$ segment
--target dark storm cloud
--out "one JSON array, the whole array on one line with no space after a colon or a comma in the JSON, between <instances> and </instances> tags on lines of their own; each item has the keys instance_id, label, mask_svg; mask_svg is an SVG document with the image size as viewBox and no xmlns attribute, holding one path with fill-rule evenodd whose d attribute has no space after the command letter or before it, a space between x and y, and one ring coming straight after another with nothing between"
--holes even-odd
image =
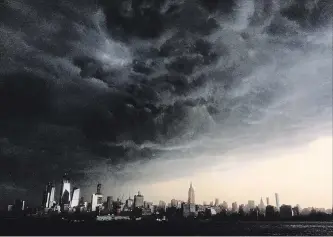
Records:
<instances>
[{"instance_id":1,"label":"dark storm cloud","mask_svg":"<svg viewBox=\"0 0 333 237\"><path fill-rule=\"evenodd\" d=\"M324 8L326 1L318 1L318 7L296 1L291 4L282 2L277 8L276 1L254 1L253 12L241 1L100 1L96 4L92 1L17 1L6 1L1 11L0 46L0 136L1 154L0 179L7 184L13 183L30 191L31 195L49 180L57 179L65 171L70 170L73 178L84 184L104 167L118 179L130 179L139 175L123 172L128 163L175 157L189 157L209 149L213 154L236 148L235 137L244 144L250 144L267 136L263 131L266 118L285 109L283 105L276 105L276 99L294 92L289 85L300 81L267 80L267 73L274 74L276 69L266 70L276 57L289 58L283 50L305 49L300 32L323 23L330 11ZM295 16L289 13L298 4L301 10ZM246 23L232 23L239 17ZM311 18L305 25L303 14ZM239 16L237 12L243 12L252 16ZM262 38L263 33L268 33L271 39ZM326 99L331 95L323 90ZM297 35L291 39L282 37ZM273 105L279 108L274 112Z\"/></svg>"}]
</instances>

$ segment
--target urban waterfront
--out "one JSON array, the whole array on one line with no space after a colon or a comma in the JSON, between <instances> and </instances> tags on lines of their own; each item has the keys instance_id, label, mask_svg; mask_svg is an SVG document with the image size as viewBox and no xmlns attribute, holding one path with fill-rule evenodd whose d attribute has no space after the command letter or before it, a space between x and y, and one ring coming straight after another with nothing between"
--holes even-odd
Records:
<instances>
[{"instance_id":1,"label":"urban waterfront","mask_svg":"<svg viewBox=\"0 0 333 237\"><path fill-rule=\"evenodd\" d=\"M80 194L80 189L71 186L72 182L66 173L62 178L58 201L56 197L55 185L51 183L47 184L43 193L40 206L32 208L26 205L26 201L18 199L12 204L8 205L8 209L0 213L1 217L2 233L10 235L17 235L21 234L28 235L116 235L333 235L333 218L331 209L310 207L302 209L299 205L293 206L284 204L280 205L279 193L275 193L275 207L270 203L268 197L265 204L262 197L257 206L253 200L249 200L247 204L238 205L236 201L229 207L227 202L220 203L218 198L209 203L198 204L194 201L196 197L194 187L191 182L188 191L188 199L185 201L173 199L168 203L161 200L157 205L145 200L143 194L139 193L132 198L130 197L124 201L120 198L115 199L111 196L103 196L102 184L98 183L96 187L96 193L91 194L91 199L88 203ZM52 234L48 231L52 229Z\"/></svg>"}]
</instances>

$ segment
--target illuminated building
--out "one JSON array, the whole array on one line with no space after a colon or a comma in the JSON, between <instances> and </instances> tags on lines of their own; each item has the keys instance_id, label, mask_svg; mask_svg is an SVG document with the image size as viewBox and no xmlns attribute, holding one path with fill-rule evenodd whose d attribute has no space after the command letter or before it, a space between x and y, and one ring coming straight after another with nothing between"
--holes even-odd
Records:
<instances>
[{"instance_id":1,"label":"illuminated building","mask_svg":"<svg viewBox=\"0 0 333 237\"><path fill-rule=\"evenodd\" d=\"M279 201L279 197L278 193L275 193L276 205L277 210L279 210L280 206Z\"/></svg>"},{"instance_id":2,"label":"illuminated building","mask_svg":"<svg viewBox=\"0 0 333 237\"><path fill-rule=\"evenodd\" d=\"M42 207L47 208L52 208L54 206L55 202L55 189L54 185L50 182L49 182L43 194L43 198Z\"/></svg>"},{"instance_id":3,"label":"illuminated building","mask_svg":"<svg viewBox=\"0 0 333 237\"><path fill-rule=\"evenodd\" d=\"M80 193L80 189L78 188L73 188L73 192L72 196L71 207L77 207L79 204Z\"/></svg>"},{"instance_id":4,"label":"illuminated building","mask_svg":"<svg viewBox=\"0 0 333 237\"><path fill-rule=\"evenodd\" d=\"M70 193L70 182L68 178L68 174L66 173L63 177L63 178L60 191L60 198L59 200L60 206L67 205L69 205L71 200Z\"/></svg>"},{"instance_id":5,"label":"illuminated building","mask_svg":"<svg viewBox=\"0 0 333 237\"><path fill-rule=\"evenodd\" d=\"M141 194L139 190L138 195L135 195L134 198L134 205L135 209L137 207L143 207L144 205L144 196L142 195Z\"/></svg>"},{"instance_id":6,"label":"illuminated building","mask_svg":"<svg viewBox=\"0 0 333 237\"><path fill-rule=\"evenodd\" d=\"M192 183L191 181L190 187L188 193L188 203L191 204L195 204L195 194L192 184Z\"/></svg>"},{"instance_id":7,"label":"illuminated building","mask_svg":"<svg viewBox=\"0 0 333 237\"><path fill-rule=\"evenodd\" d=\"M97 187L97 191L96 193L92 195L91 202L91 211L97 211L97 207L98 209L101 208L103 205L103 196L101 192L101 184L98 184Z\"/></svg>"}]
</instances>

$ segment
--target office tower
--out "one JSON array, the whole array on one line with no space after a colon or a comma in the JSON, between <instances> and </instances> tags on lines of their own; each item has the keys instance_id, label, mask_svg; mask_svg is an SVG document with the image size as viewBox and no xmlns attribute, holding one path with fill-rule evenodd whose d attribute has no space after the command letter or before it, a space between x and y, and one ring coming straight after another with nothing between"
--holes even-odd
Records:
<instances>
[{"instance_id":1,"label":"office tower","mask_svg":"<svg viewBox=\"0 0 333 237\"><path fill-rule=\"evenodd\" d=\"M50 208L53 207L55 200L55 188L54 186L50 181L46 187L45 191L43 192L43 196L42 207L46 208Z\"/></svg>"},{"instance_id":2,"label":"office tower","mask_svg":"<svg viewBox=\"0 0 333 237\"><path fill-rule=\"evenodd\" d=\"M61 182L60 197L59 202L61 206L65 204L67 204L69 205L71 200L70 193L70 181L66 172L65 175L63 177L62 184Z\"/></svg>"},{"instance_id":3,"label":"office tower","mask_svg":"<svg viewBox=\"0 0 333 237\"><path fill-rule=\"evenodd\" d=\"M142 194L141 196L140 190L137 195L134 196L134 207L143 207L144 203L144 198Z\"/></svg>"},{"instance_id":4,"label":"office tower","mask_svg":"<svg viewBox=\"0 0 333 237\"><path fill-rule=\"evenodd\" d=\"M223 201L222 205L223 209L227 210L228 208L228 203L225 201Z\"/></svg>"},{"instance_id":5,"label":"office tower","mask_svg":"<svg viewBox=\"0 0 333 237\"><path fill-rule=\"evenodd\" d=\"M84 206L85 201L84 203L84 197L80 197L79 204L79 206Z\"/></svg>"},{"instance_id":6,"label":"office tower","mask_svg":"<svg viewBox=\"0 0 333 237\"><path fill-rule=\"evenodd\" d=\"M101 193L102 195L101 191L101 187L102 187L100 183L97 185L97 190L96 194L100 195Z\"/></svg>"},{"instance_id":7,"label":"office tower","mask_svg":"<svg viewBox=\"0 0 333 237\"><path fill-rule=\"evenodd\" d=\"M165 209L166 207L166 202L161 200L159 201L159 205L157 205L161 208Z\"/></svg>"},{"instance_id":8,"label":"office tower","mask_svg":"<svg viewBox=\"0 0 333 237\"><path fill-rule=\"evenodd\" d=\"M215 206L219 206L219 199L217 198L215 198Z\"/></svg>"},{"instance_id":9,"label":"office tower","mask_svg":"<svg viewBox=\"0 0 333 237\"><path fill-rule=\"evenodd\" d=\"M265 209L265 205L263 201L262 196L260 202L259 207L260 211L264 211Z\"/></svg>"},{"instance_id":10,"label":"office tower","mask_svg":"<svg viewBox=\"0 0 333 237\"><path fill-rule=\"evenodd\" d=\"M132 200L130 196L126 201L125 206L130 209L134 208L133 207L134 200L133 199Z\"/></svg>"},{"instance_id":11,"label":"office tower","mask_svg":"<svg viewBox=\"0 0 333 237\"><path fill-rule=\"evenodd\" d=\"M192 184L192 183L191 181L190 187L188 193L188 203L191 204L195 204L195 194Z\"/></svg>"},{"instance_id":12,"label":"office tower","mask_svg":"<svg viewBox=\"0 0 333 237\"><path fill-rule=\"evenodd\" d=\"M106 203L107 209L110 213L111 212L113 207L113 197L112 196L108 196L107 199L107 205Z\"/></svg>"},{"instance_id":13,"label":"office tower","mask_svg":"<svg viewBox=\"0 0 333 237\"><path fill-rule=\"evenodd\" d=\"M247 205L249 210L254 209L255 209L255 201L251 200L248 201L248 205Z\"/></svg>"},{"instance_id":14,"label":"office tower","mask_svg":"<svg viewBox=\"0 0 333 237\"><path fill-rule=\"evenodd\" d=\"M80 189L78 188L73 188L73 192L72 196L71 207L77 207L79 204L80 193Z\"/></svg>"},{"instance_id":15,"label":"office tower","mask_svg":"<svg viewBox=\"0 0 333 237\"><path fill-rule=\"evenodd\" d=\"M280 206L279 201L279 197L278 193L275 193L276 205L276 207L279 211Z\"/></svg>"},{"instance_id":16,"label":"office tower","mask_svg":"<svg viewBox=\"0 0 333 237\"><path fill-rule=\"evenodd\" d=\"M233 202L232 205L232 212L236 213L238 211L238 207L237 202Z\"/></svg>"},{"instance_id":17,"label":"office tower","mask_svg":"<svg viewBox=\"0 0 333 237\"><path fill-rule=\"evenodd\" d=\"M293 215L292 207L289 205L282 205L280 208L280 218L287 219L287 218L291 218Z\"/></svg>"},{"instance_id":18,"label":"office tower","mask_svg":"<svg viewBox=\"0 0 333 237\"><path fill-rule=\"evenodd\" d=\"M98 184L97 187L96 193L92 195L91 202L91 211L97 211L97 208L100 208L103 204L103 195L101 193L101 184Z\"/></svg>"},{"instance_id":19,"label":"office tower","mask_svg":"<svg viewBox=\"0 0 333 237\"><path fill-rule=\"evenodd\" d=\"M171 206L173 207L177 207L177 200L173 199L171 201Z\"/></svg>"},{"instance_id":20,"label":"office tower","mask_svg":"<svg viewBox=\"0 0 333 237\"><path fill-rule=\"evenodd\" d=\"M266 197L266 202L267 206L270 205L269 202L269 197Z\"/></svg>"}]
</instances>

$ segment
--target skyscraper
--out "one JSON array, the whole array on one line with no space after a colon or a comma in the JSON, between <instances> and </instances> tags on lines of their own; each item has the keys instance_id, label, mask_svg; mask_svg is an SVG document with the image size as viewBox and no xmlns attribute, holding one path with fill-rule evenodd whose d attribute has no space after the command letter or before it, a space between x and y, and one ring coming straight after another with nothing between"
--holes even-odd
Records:
<instances>
[{"instance_id":1,"label":"skyscraper","mask_svg":"<svg viewBox=\"0 0 333 237\"><path fill-rule=\"evenodd\" d=\"M42 206L45 208L51 208L53 206L55 199L55 188L54 186L50 181L47 185L45 190L43 194L43 199Z\"/></svg>"},{"instance_id":2,"label":"skyscraper","mask_svg":"<svg viewBox=\"0 0 333 237\"><path fill-rule=\"evenodd\" d=\"M255 209L255 201L251 200L249 200L248 203L248 208L249 210L254 209Z\"/></svg>"},{"instance_id":3,"label":"skyscraper","mask_svg":"<svg viewBox=\"0 0 333 237\"><path fill-rule=\"evenodd\" d=\"M269 197L266 197L266 202L267 206L270 205L269 201Z\"/></svg>"},{"instance_id":4,"label":"skyscraper","mask_svg":"<svg viewBox=\"0 0 333 237\"><path fill-rule=\"evenodd\" d=\"M144 196L140 194L142 193L138 192L138 195L135 195L134 198L134 207L143 207L144 205Z\"/></svg>"},{"instance_id":5,"label":"skyscraper","mask_svg":"<svg viewBox=\"0 0 333 237\"><path fill-rule=\"evenodd\" d=\"M80 189L78 188L73 188L73 192L72 196L71 207L77 207L79 204L80 193Z\"/></svg>"},{"instance_id":6,"label":"skyscraper","mask_svg":"<svg viewBox=\"0 0 333 237\"><path fill-rule=\"evenodd\" d=\"M191 181L190 187L188 193L188 203L191 204L195 204L195 194L192 184L192 183Z\"/></svg>"},{"instance_id":7,"label":"skyscraper","mask_svg":"<svg viewBox=\"0 0 333 237\"><path fill-rule=\"evenodd\" d=\"M98 184L97 187L96 193L92 195L91 202L91 211L97 211L97 207L100 208L103 204L103 195L101 193L101 184Z\"/></svg>"},{"instance_id":8,"label":"skyscraper","mask_svg":"<svg viewBox=\"0 0 333 237\"><path fill-rule=\"evenodd\" d=\"M237 202L233 202L232 205L232 212L234 213L238 212L238 207Z\"/></svg>"},{"instance_id":9,"label":"skyscraper","mask_svg":"<svg viewBox=\"0 0 333 237\"><path fill-rule=\"evenodd\" d=\"M219 206L219 199L217 197L215 200L215 206Z\"/></svg>"},{"instance_id":10,"label":"skyscraper","mask_svg":"<svg viewBox=\"0 0 333 237\"><path fill-rule=\"evenodd\" d=\"M71 199L70 194L70 183L67 172L66 174L65 172L65 176L64 174L63 178L60 191L60 197L59 201L60 205L69 204L70 204Z\"/></svg>"},{"instance_id":11,"label":"skyscraper","mask_svg":"<svg viewBox=\"0 0 333 237\"><path fill-rule=\"evenodd\" d=\"M262 196L260 202L259 206L259 210L262 212L266 211L265 210L265 205L263 201Z\"/></svg>"},{"instance_id":12,"label":"skyscraper","mask_svg":"<svg viewBox=\"0 0 333 237\"><path fill-rule=\"evenodd\" d=\"M276 205L276 207L279 211L280 208L279 197L278 193L275 193Z\"/></svg>"}]
</instances>

